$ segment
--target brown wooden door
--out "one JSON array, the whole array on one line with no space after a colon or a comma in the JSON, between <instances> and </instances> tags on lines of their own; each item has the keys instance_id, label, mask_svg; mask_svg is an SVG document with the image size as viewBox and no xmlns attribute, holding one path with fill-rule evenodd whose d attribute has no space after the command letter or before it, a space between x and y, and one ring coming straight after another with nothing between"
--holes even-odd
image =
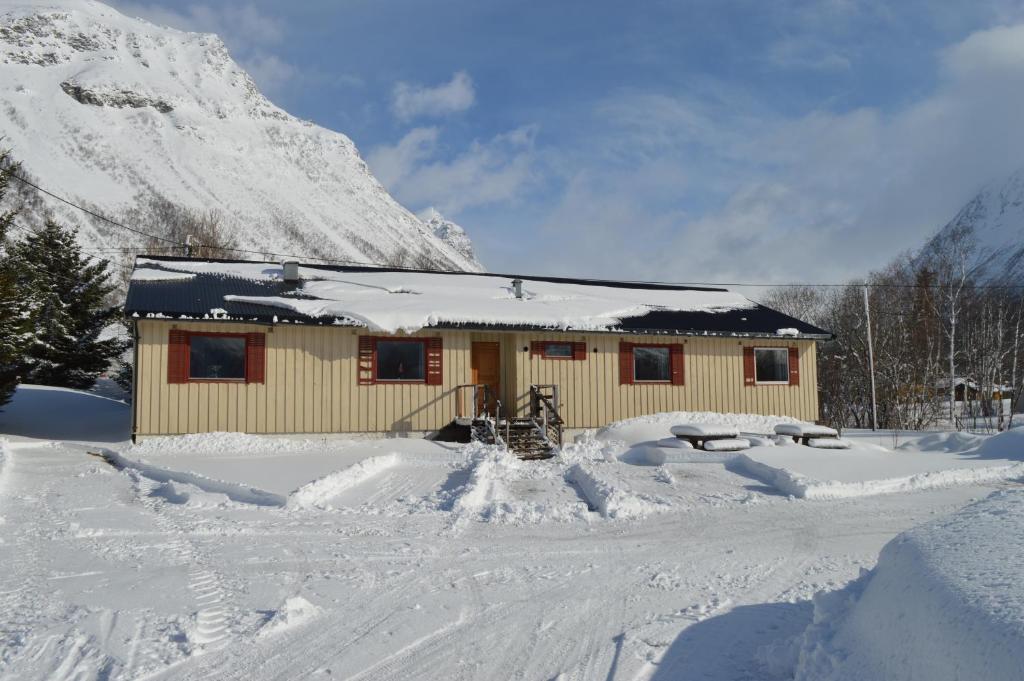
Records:
<instances>
[{"instance_id":1,"label":"brown wooden door","mask_svg":"<svg viewBox=\"0 0 1024 681\"><path fill-rule=\"evenodd\" d=\"M494 401L500 394L501 373L500 368L500 344L496 342L473 342L471 348L471 379L474 384L485 384L491 387L492 400L487 406L488 411L493 415L495 406ZM478 412L483 410L483 393L478 396Z\"/></svg>"}]
</instances>

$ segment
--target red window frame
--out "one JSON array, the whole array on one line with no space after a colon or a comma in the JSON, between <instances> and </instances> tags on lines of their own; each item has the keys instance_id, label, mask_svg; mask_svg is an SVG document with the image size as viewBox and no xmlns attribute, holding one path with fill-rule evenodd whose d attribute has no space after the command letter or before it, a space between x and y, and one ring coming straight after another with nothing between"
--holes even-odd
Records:
<instances>
[{"instance_id":1,"label":"red window frame","mask_svg":"<svg viewBox=\"0 0 1024 681\"><path fill-rule=\"evenodd\" d=\"M443 340L438 337L359 336L359 363L356 382L360 385L443 385ZM422 344L424 353L424 379L404 380L381 379L377 377L378 363L378 346L380 342L406 342Z\"/></svg>"},{"instance_id":2,"label":"red window frame","mask_svg":"<svg viewBox=\"0 0 1024 681\"><path fill-rule=\"evenodd\" d=\"M266 334L259 332L206 332L172 329L169 333L168 366L168 384L216 384L221 383L236 384L265 383L265 356ZM237 338L241 338L245 341L244 360L244 378L193 378L190 373L191 338L196 336Z\"/></svg>"},{"instance_id":3,"label":"red window frame","mask_svg":"<svg viewBox=\"0 0 1024 681\"><path fill-rule=\"evenodd\" d=\"M540 357L544 359L555 360L581 361L587 358L586 342L578 341L544 340L542 341L531 341L530 350L531 357ZM570 355L551 355L547 354L547 348L552 345L569 345L572 351Z\"/></svg>"},{"instance_id":4,"label":"red window frame","mask_svg":"<svg viewBox=\"0 0 1024 681\"><path fill-rule=\"evenodd\" d=\"M630 350L632 357L632 382L635 384L672 384L672 354L671 345L659 343L632 343ZM636 378L636 359L635 350L638 348L663 348L667 350L669 355L669 367L668 378L656 380L640 380Z\"/></svg>"},{"instance_id":5,"label":"red window frame","mask_svg":"<svg viewBox=\"0 0 1024 681\"><path fill-rule=\"evenodd\" d=\"M619 346L619 361L620 385L667 385L680 386L685 385L685 343L626 342L622 341ZM669 378L665 380L637 380L635 374L635 356L634 349L639 348L667 348L669 353Z\"/></svg>"},{"instance_id":6,"label":"red window frame","mask_svg":"<svg viewBox=\"0 0 1024 681\"><path fill-rule=\"evenodd\" d=\"M375 337L373 349L374 354L373 377L374 382L378 384L395 385L411 384L416 385L422 385L427 383L427 363L429 352L428 339L424 338L407 338ZM406 380L398 379L383 379L378 376L379 364L378 360L379 354L379 346L381 342L387 342L417 344L422 345L424 367L423 368L423 378Z\"/></svg>"},{"instance_id":7,"label":"red window frame","mask_svg":"<svg viewBox=\"0 0 1024 681\"><path fill-rule=\"evenodd\" d=\"M800 372L799 361L800 349L796 346L774 346L750 345L743 348L744 385L748 387L769 386L800 386ZM788 350L788 381L770 382L758 381L756 375L756 361L755 352L759 349Z\"/></svg>"}]
</instances>

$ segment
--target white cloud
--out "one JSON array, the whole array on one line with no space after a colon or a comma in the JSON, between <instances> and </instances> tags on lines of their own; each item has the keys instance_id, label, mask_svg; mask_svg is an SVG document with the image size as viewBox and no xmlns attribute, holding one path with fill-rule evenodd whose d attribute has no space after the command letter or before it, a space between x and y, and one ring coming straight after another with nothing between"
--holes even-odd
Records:
<instances>
[{"instance_id":1,"label":"white cloud","mask_svg":"<svg viewBox=\"0 0 1024 681\"><path fill-rule=\"evenodd\" d=\"M475 141L464 151L447 160L438 159L441 150L438 143L440 132L437 128L414 128L395 145L375 148L367 156L367 162L377 177L402 203L414 209L434 205L446 215L455 215L464 208L514 200L535 175L533 146L537 128L533 126L524 126L483 141Z\"/></svg>"},{"instance_id":2,"label":"white cloud","mask_svg":"<svg viewBox=\"0 0 1024 681\"><path fill-rule=\"evenodd\" d=\"M124 14L141 18L156 24L191 32L215 33L222 39L236 61L247 71L266 94L274 95L287 85L294 84L302 74L300 70L270 51L282 43L287 35L286 25L281 19L264 13L256 5L231 3L217 4L183 4L180 8L172 9L152 3L126 2L115 0L111 3Z\"/></svg>"},{"instance_id":3,"label":"white cloud","mask_svg":"<svg viewBox=\"0 0 1024 681\"><path fill-rule=\"evenodd\" d=\"M449 82L433 87L398 82L392 92L392 111L399 120L408 121L421 116L438 117L467 110L475 102L475 89L471 78L464 70L455 73Z\"/></svg>"},{"instance_id":4,"label":"white cloud","mask_svg":"<svg viewBox=\"0 0 1024 681\"><path fill-rule=\"evenodd\" d=\"M157 4L115 1L111 3L124 14L145 19L153 23L187 31L216 33L226 41L248 46L278 44L285 38L285 27L281 20L263 13L253 4L186 4L177 9L171 9Z\"/></svg>"},{"instance_id":5,"label":"white cloud","mask_svg":"<svg viewBox=\"0 0 1024 681\"><path fill-rule=\"evenodd\" d=\"M675 97L642 93L615 93L595 114L605 127L586 136L594 146L576 166L562 158L558 166L566 169L566 189L548 216L546 236L572 247L576 266L560 258L536 265L548 270L569 267L630 277L694 281L837 281L880 267L902 250L918 248L989 180L1000 179L1024 164L1024 136L1020 132L1019 112L1024 109L1024 24L977 32L939 54L937 85L894 110L862 107L840 112L818 109L796 117L783 116L728 90Z\"/></svg>"},{"instance_id":6,"label":"white cloud","mask_svg":"<svg viewBox=\"0 0 1024 681\"><path fill-rule=\"evenodd\" d=\"M974 33L964 40L945 51L944 58L946 67L952 76L959 79L967 79L975 77L985 77L1020 74L1024 69L1024 24L1013 26L1002 26Z\"/></svg>"},{"instance_id":7,"label":"white cloud","mask_svg":"<svg viewBox=\"0 0 1024 681\"><path fill-rule=\"evenodd\" d=\"M383 146L375 148L367 155L367 162L380 182L390 188L394 188L407 179L421 162L431 157L434 153L439 133L438 128L413 128L395 146Z\"/></svg>"}]
</instances>

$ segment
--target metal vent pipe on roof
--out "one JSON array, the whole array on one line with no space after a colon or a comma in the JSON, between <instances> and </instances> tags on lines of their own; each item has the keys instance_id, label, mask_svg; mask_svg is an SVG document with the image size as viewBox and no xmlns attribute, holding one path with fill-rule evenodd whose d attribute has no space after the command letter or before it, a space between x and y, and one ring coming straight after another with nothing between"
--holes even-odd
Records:
<instances>
[{"instance_id":1,"label":"metal vent pipe on roof","mask_svg":"<svg viewBox=\"0 0 1024 681\"><path fill-rule=\"evenodd\" d=\"M516 278L512 280L513 290L514 294L517 299L523 299L523 293L522 286L523 282L520 278Z\"/></svg>"},{"instance_id":2,"label":"metal vent pipe on roof","mask_svg":"<svg viewBox=\"0 0 1024 681\"><path fill-rule=\"evenodd\" d=\"M286 283L295 284L299 283L299 263L296 261L282 261L283 277L283 281Z\"/></svg>"}]
</instances>

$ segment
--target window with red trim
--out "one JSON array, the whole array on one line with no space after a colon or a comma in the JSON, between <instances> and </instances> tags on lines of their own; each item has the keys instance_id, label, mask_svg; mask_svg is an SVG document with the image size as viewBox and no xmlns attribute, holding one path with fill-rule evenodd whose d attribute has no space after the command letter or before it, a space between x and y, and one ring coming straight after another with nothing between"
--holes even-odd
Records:
<instances>
[{"instance_id":1,"label":"window with red trim","mask_svg":"<svg viewBox=\"0 0 1024 681\"><path fill-rule=\"evenodd\" d=\"M168 361L168 383L210 382L230 382L263 383L265 374L265 333L229 333L195 332L174 329L169 332Z\"/></svg>"},{"instance_id":2,"label":"window with red trim","mask_svg":"<svg viewBox=\"0 0 1024 681\"><path fill-rule=\"evenodd\" d=\"M375 379L379 382L425 382L426 376L426 350L425 343L420 339L377 339L375 345L376 360L375 365Z\"/></svg>"},{"instance_id":3,"label":"window with red trim","mask_svg":"<svg viewBox=\"0 0 1024 681\"><path fill-rule=\"evenodd\" d=\"M441 385L443 376L442 355L442 338L406 338L361 336L359 342L359 361L358 384L363 385L372 385L378 383L418 383L430 385Z\"/></svg>"},{"instance_id":4,"label":"window with red trim","mask_svg":"<svg viewBox=\"0 0 1024 681\"><path fill-rule=\"evenodd\" d=\"M586 360L586 343L582 342L560 341L531 341L531 356L537 356L547 359L574 360Z\"/></svg>"},{"instance_id":5,"label":"window with red trim","mask_svg":"<svg viewBox=\"0 0 1024 681\"><path fill-rule=\"evenodd\" d=\"M684 346L680 344L635 343L621 342L619 351L620 361L620 384L626 385L638 383L661 383L675 385L684 385L685 377L685 361Z\"/></svg>"}]
</instances>

